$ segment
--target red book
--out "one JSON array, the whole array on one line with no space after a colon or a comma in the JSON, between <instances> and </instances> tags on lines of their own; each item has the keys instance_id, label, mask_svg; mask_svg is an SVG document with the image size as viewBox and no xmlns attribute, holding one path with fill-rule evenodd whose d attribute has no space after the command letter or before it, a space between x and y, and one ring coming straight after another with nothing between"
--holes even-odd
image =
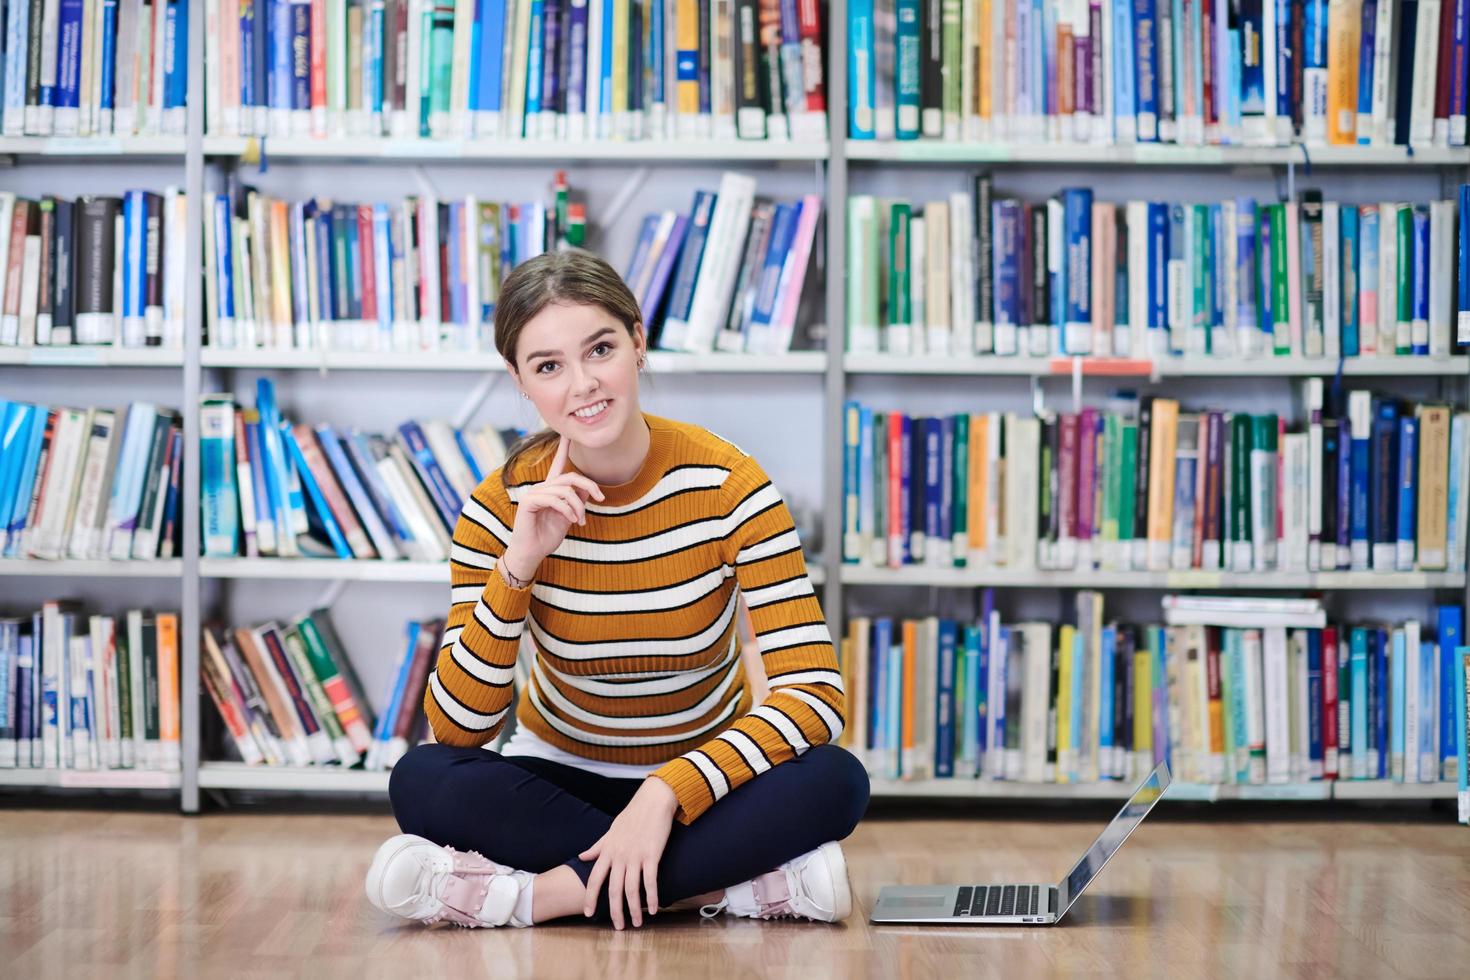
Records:
<instances>
[{"instance_id":1,"label":"red book","mask_svg":"<svg viewBox=\"0 0 1470 980\"><path fill-rule=\"evenodd\" d=\"M1328 625L1322 632L1321 651L1322 727L1324 779L1336 779L1338 775L1338 721L1338 644L1336 627Z\"/></svg>"},{"instance_id":2,"label":"red book","mask_svg":"<svg viewBox=\"0 0 1470 980\"><path fill-rule=\"evenodd\" d=\"M19 316L23 267L24 243L31 215L31 202L18 199L14 202L7 264L8 268L0 271L4 276L3 314L8 317Z\"/></svg>"},{"instance_id":3,"label":"red book","mask_svg":"<svg viewBox=\"0 0 1470 980\"><path fill-rule=\"evenodd\" d=\"M1078 416L1072 413L1064 413L1059 416L1060 434L1057 466L1059 475L1059 499L1057 519L1059 546L1059 569L1071 569L1075 563L1075 545L1078 532L1077 515L1078 453Z\"/></svg>"},{"instance_id":4,"label":"red book","mask_svg":"<svg viewBox=\"0 0 1470 980\"><path fill-rule=\"evenodd\" d=\"M327 87L326 83L327 29L326 0L310 0L310 91L313 132L318 135L326 135Z\"/></svg>"},{"instance_id":5,"label":"red book","mask_svg":"<svg viewBox=\"0 0 1470 980\"><path fill-rule=\"evenodd\" d=\"M826 112L825 91L823 71L824 57L818 0L797 0L802 69L807 111L825 117Z\"/></svg>"},{"instance_id":6,"label":"red book","mask_svg":"<svg viewBox=\"0 0 1470 980\"><path fill-rule=\"evenodd\" d=\"M374 559L379 557L366 534L319 446L314 431L307 425L299 423L292 426L291 433L314 480L355 559Z\"/></svg>"},{"instance_id":7,"label":"red book","mask_svg":"<svg viewBox=\"0 0 1470 980\"><path fill-rule=\"evenodd\" d=\"M1453 57L1452 53L1456 5L1455 0L1445 0L1441 3L1438 39L1439 43L1434 119L1432 131L1437 144L1441 133L1448 135L1450 95L1452 80L1451 72Z\"/></svg>"},{"instance_id":8,"label":"red book","mask_svg":"<svg viewBox=\"0 0 1470 980\"><path fill-rule=\"evenodd\" d=\"M361 320L371 323L378 320L376 289L376 271L374 261L374 217L372 205L359 205L357 210L358 233L360 245L360 262L362 285Z\"/></svg>"},{"instance_id":9,"label":"red book","mask_svg":"<svg viewBox=\"0 0 1470 980\"><path fill-rule=\"evenodd\" d=\"M1082 410L1076 422L1077 458L1076 537L1078 541L1079 555L1089 556L1089 560L1083 563L1084 567L1090 567L1090 556L1095 514L1095 494L1097 487L1096 473L1097 469L1096 409L1090 407Z\"/></svg>"},{"instance_id":10,"label":"red book","mask_svg":"<svg viewBox=\"0 0 1470 980\"><path fill-rule=\"evenodd\" d=\"M1215 126L1218 122L1214 86L1215 82L1214 73L1215 45L1216 41L1215 30L1214 0L1199 0L1200 6L1202 65L1201 75L1203 98L1202 114L1205 127Z\"/></svg>"}]
</instances>

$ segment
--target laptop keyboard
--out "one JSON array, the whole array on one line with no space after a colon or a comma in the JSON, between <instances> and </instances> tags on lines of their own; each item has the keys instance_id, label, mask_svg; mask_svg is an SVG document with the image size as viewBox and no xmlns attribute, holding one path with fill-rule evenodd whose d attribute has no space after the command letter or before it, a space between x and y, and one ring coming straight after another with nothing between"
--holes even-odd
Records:
<instances>
[{"instance_id":1,"label":"laptop keyboard","mask_svg":"<svg viewBox=\"0 0 1470 980\"><path fill-rule=\"evenodd\" d=\"M1020 916L1037 914L1040 900L1040 886L994 885L960 886L953 913L954 917L975 916Z\"/></svg>"}]
</instances>

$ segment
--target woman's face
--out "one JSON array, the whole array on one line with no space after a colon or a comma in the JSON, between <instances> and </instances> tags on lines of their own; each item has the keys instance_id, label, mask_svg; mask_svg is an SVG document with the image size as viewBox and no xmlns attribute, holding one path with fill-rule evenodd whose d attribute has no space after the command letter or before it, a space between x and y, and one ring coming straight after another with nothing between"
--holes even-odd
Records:
<instances>
[{"instance_id":1,"label":"woman's face","mask_svg":"<svg viewBox=\"0 0 1470 980\"><path fill-rule=\"evenodd\" d=\"M645 349L641 325L631 337L622 323L600 306L552 302L527 323L518 338L516 356L519 385L551 428L588 449L604 448L615 443L632 421L641 418L638 396L638 365Z\"/></svg>"}]
</instances>

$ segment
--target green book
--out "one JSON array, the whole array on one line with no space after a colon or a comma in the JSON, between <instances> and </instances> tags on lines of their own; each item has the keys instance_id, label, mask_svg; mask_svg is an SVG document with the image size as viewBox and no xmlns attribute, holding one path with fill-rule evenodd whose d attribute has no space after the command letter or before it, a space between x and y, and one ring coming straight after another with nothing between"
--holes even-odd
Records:
<instances>
[{"instance_id":1,"label":"green book","mask_svg":"<svg viewBox=\"0 0 1470 980\"><path fill-rule=\"evenodd\" d=\"M1288 261L1288 244L1284 205L1277 204L1268 206L1270 216L1272 315L1274 353L1281 356L1290 355L1291 349Z\"/></svg>"},{"instance_id":2,"label":"green book","mask_svg":"<svg viewBox=\"0 0 1470 980\"><path fill-rule=\"evenodd\" d=\"M847 300L848 352L876 354L880 349L880 338L877 223L876 218L876 200L871 196L859 195L848 199L847 257Z\"/></svg>"},{"instance_id":3,"label":"green book","mask_svg":"<svg viewBox=\"0 0 1470 980\"><path fill-rule=\"evenodd\" d=\"M1119 543L1119 568L1131 567L1131 545L1135 524L1136 481L1138 476L1138 444L1139 428L1136 418L1126 417L1120 420L1119 446L1117 525L1117 535Z\"/></svg>"},{"instance_id":4,"label":"green book","mask_svg":"<svg viewBox=\"0 0 1470 980\"><path fill-rule=\"evenodd\" d=\"M1407 205L1397 205L1395 222L1397 262L1395 352L1399 355L1412 355L1413 288L1414 250L1413 219L1413 208Z\"/></svg>"},{"instance_id":5,"label":"green book","mask_svg":"<svg viewBox=\"0 0 1470 980\"><path fill-rule=\"evenodd\" d=\"M945 137L953 139L958 137L958 131L961 124L961 80L963 72L963 64L961 48L962 32L962 0L942 0L940 11L941 31L941 77L942 81L941 100Z\"/></svg>"},{"instance_id":6,"label":"green book","mask_svg":"<svg viewBox=\"0 0 1470 980\"><path fill-rule=\"evenodd\" d=\"M968 413L960 413L955 416L952 485L953 516L952 523L952 540L953 564L957 567L966 567L968 562L969 536L968 532L969 448L969 435L970 419Z\"/></svg>"},{"instance_id":7,"label":"green book","mask_svg":"<svg viewBox=\"0 0 1470 980\"><path fill-rule=\"evenodd\" d=\"M888 451L886 413L876 411L872 413L873 467L873 514L872 545L870 555L873 562L881 567L887 564L888 535L887 492Z\"/></svg>"},{"instance_id":8,"label":"green book","mask_svg":"<svg viewBox=\"0 0 1470 980\"><path fill-rule=\"evenodd\" d=\"M305 693L325 730L339 759L344 766L354 765L360 757L349 741L330 699L326 693L298 625L280 629L282 644Z\"/></svg>"},{"instance_id":9,"label":"green book","mask_svg":"<svg viewBox=\"0 0 1470 980\"><path fill-rule=\"evenodd\" d=\"M1225 628L1220 630L1218 674L1223 722L1224 777L1226 782L1235 782L1235 761L1234 700L1237 693L1232 682L1232 664L1236 655L1235 646L1236 633L1234 629Z\"/></svg>"},{"instance_id":10,"label":"green book","mask_svg":"<svg viewBox=\"0 0 1470 980\"><path fill-rule=\"evenodd\" d=\"M1251 442L1251 418L1248 414L1237 412L1230 419L1231 456L1229 461L1231 494L1229 518L1230 568L1237 571L1249 571L1251 563L1251 513L1249 457Z\"/></svg>"},{"instance_id":11,"label":"green book","mask_svg":"<svg viewBox=\"0 0 1470 980\"><path fill-rule=\"evenodd\" d=\"M887 299L885 324L889 326L908 326L912 323L910 272L908 261L910 252L909 241L911 225L911 208L907 203L894 203L891 207L887 239Z\"/></svg>"},{"instance_id":12,"label":"green book","mask_svg":"<svg viewBox=\"0 0 1470 980\"><path fill-rule=\"evenodd\" d=\"M1193 218L1192 229L1194 269L1191 278L1193 286L1191 332L1198 331L1202 342L1199 350L1209 353L1210 331L1210 307L1214 287L1212 278L1213 272L1212 239L1210 232L1209 205L1197 204L1192 207Z\"/></svg>"}]
</instances>

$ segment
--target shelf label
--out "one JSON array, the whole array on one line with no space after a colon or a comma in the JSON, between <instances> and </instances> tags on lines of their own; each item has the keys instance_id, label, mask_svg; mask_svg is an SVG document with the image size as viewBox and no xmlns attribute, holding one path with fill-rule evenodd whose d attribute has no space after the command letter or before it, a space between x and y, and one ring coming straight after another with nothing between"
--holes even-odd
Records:
<instances>
[{"instance_id":1,"label":"shelf label","mask_svg":"<svg viewBox=\"0 0 1470 980\"><path fill-rule=\"evenodd\" d=\"M104 352L109 348L85 346L58 345L54 347L42 346L33 348L29 354L28 363L35 365L99 366L105 362Z\"/></svg>"},{"instance_id":2,"label":"shelf label","mask_svg":"<svg viewBox=\"0 0 1470 980\"><path fill-rule=\"evenodd\" d=\"M42 151L47 154L66 155L120 155L123 149L121 140L117 138L89 137L51 137Z\"/></svg>"},{"instance_id":3,"label":"shelf label","mask_svg":"<svg viewBox=\"0 0 1470 980\"><path fill-rule=\"evenodd\" d=\"M458 140L415 139L413 140L385 140L380 146L380 155L384 157L403 158L436 157L458 157L463 155L463 144Z\"/></svg>"}]
</instances>

